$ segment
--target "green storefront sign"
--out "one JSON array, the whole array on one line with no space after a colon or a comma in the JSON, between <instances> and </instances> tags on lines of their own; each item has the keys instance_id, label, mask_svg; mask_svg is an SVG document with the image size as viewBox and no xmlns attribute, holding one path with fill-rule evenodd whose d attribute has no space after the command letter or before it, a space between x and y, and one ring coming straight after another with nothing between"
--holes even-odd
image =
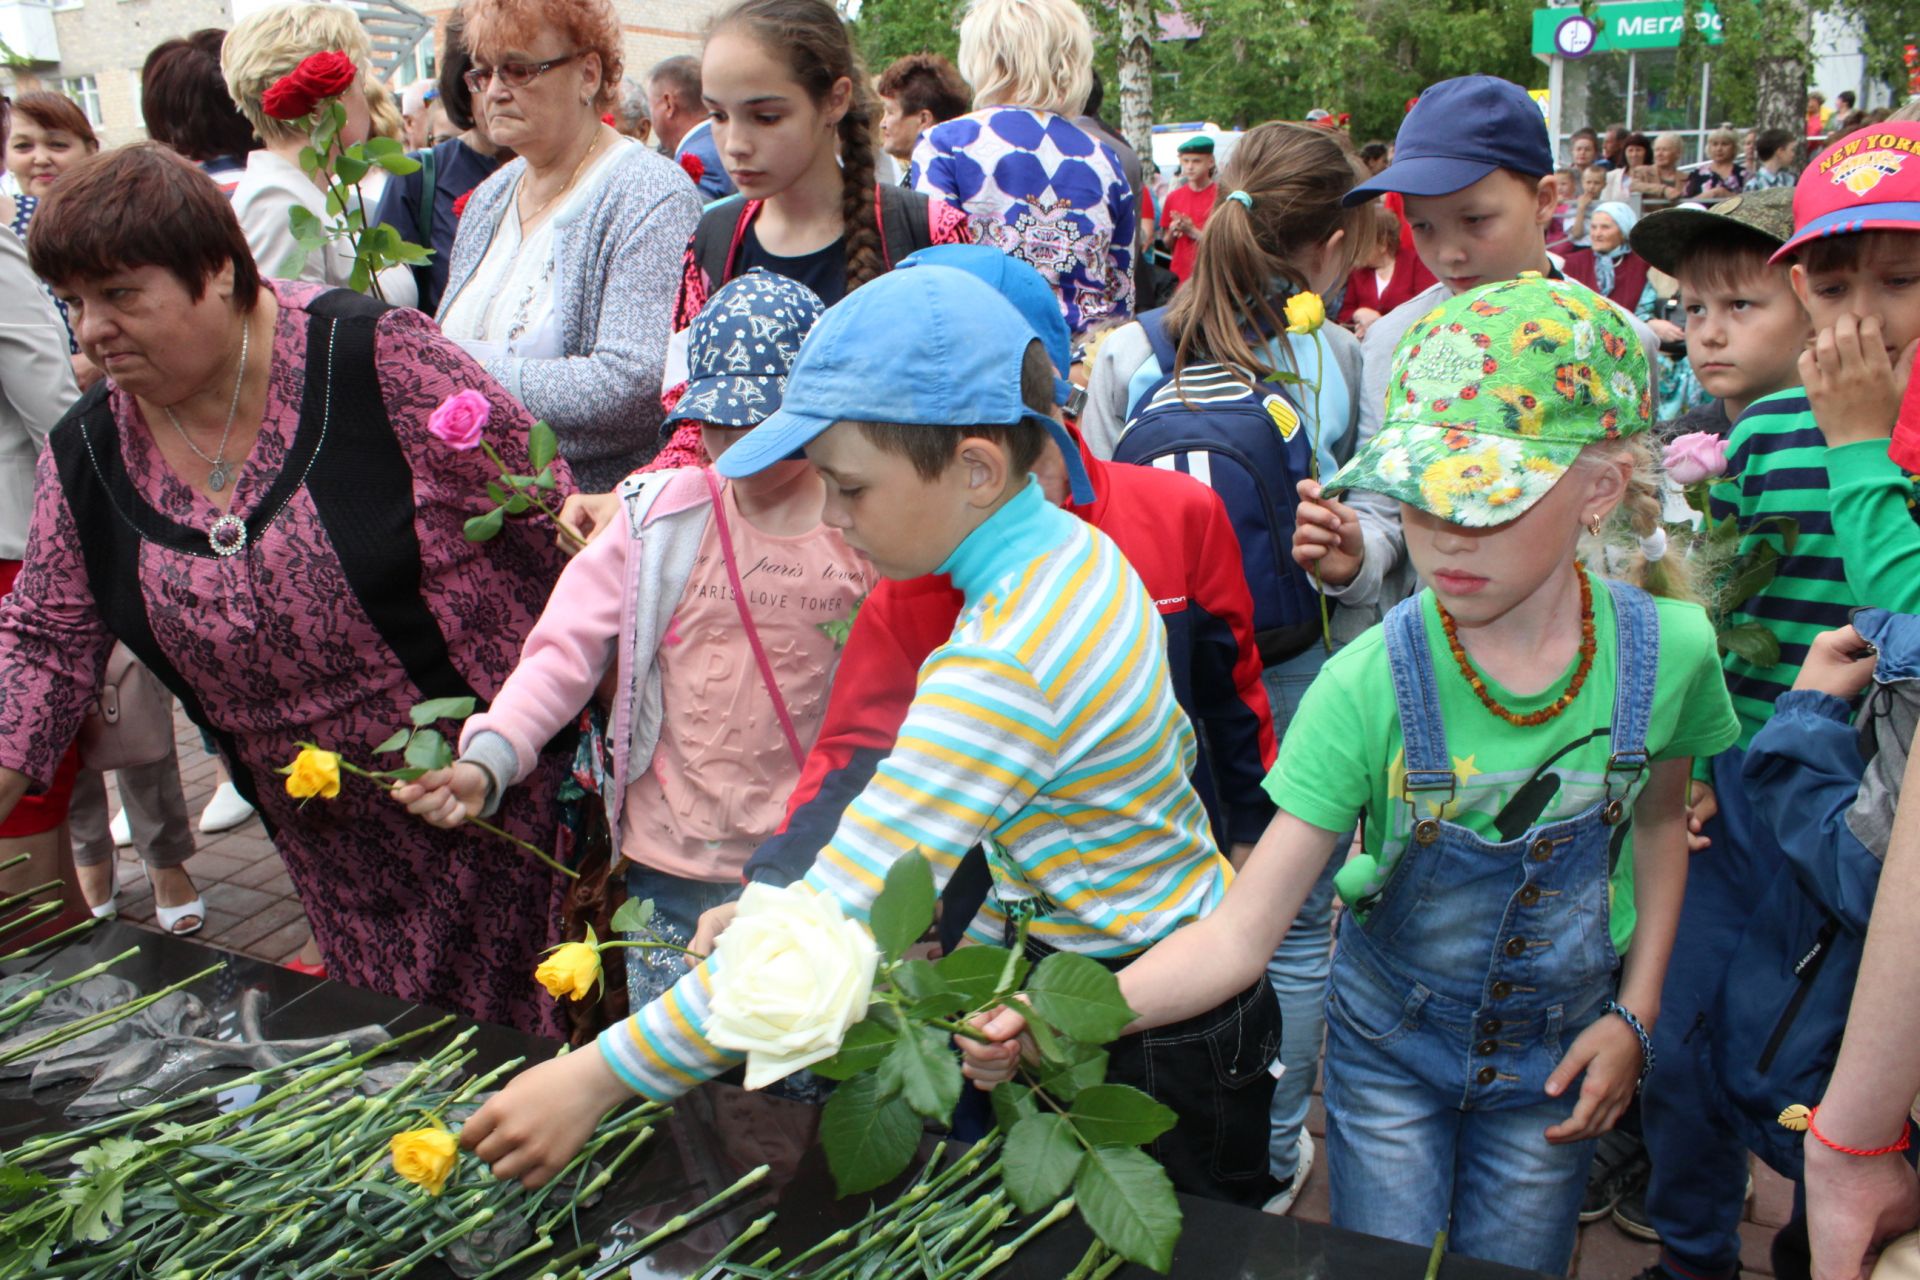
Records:
<instances>
[{"instance_id":1,"label":"green storefront sign","mask_svg":"<svg viewBox=\"0 0 1920 1280\"><path fill-rule=\"evenodd\" d=\"M1679 47L1686 20L1686 7L1682 0L1638 0L1622 3L1605 3L1595 6L1591 21L1576 8L1541 9L1533 12L1532 51L1537 56L1579 58L1591 53ZM1694 15L1694 21L1708 42L1719 43L1722 39L1720 15L1713 5L1702 1Z\"/></svg>"}]
</instances>

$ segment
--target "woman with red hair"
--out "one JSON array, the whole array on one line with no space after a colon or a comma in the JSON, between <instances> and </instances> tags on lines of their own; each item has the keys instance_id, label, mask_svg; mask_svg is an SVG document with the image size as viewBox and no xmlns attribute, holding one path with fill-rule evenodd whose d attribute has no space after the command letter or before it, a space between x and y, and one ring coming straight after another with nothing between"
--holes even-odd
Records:
<instances>
[{"instance_id":1,"label":"woman with red hair","mask_svg":"<svg viewBox=\"0 0 1920 1280\"><path fill-rule=\"evenodd\" d=\"M677 165L602 122L618 98L623 67L621 27L611 0L469 0L463 8L473 110L495 144L519 157L474 189L458 226L445 293L437 313L442 328L558 434L560 446L584 489L605 492L658 451L663 410L660 393L682 251L700 215L700 201L692 182Z\"/></svg>"}]
</instances>

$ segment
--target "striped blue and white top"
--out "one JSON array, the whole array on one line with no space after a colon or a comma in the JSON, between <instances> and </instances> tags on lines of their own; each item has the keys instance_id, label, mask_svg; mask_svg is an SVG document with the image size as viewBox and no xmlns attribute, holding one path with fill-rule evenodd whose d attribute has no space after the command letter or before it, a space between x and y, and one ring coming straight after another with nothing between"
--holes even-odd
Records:
<instances>
[{"instance_id":1,"label":"striped blue and white top","mask_svg":"<svg viewBox=\"0 0 1920 1280\"><path fill-rule=\"evenodd\" d=\"M929 657L898 740L803 882L863 921L893 861L918 846L942 885L974 843L988 842L996 888L971 930L979 940L1000 942L1006 934L1001 902L1037 898L1031 936L1058 949L1099 957L1130 956L1214 909L1232 874L1211 839L1204 810L1188 780L1195 740L1169 682L1163 626L1139 579L1108 537L1048 503L1032 483L966 538L942 569L964 593L965 605L950 640ZM613 1069L636 1093L667 1101L739 1060L705 1040L716 967L710 960L597 1042Z\"/></svg>"}]
</instances>

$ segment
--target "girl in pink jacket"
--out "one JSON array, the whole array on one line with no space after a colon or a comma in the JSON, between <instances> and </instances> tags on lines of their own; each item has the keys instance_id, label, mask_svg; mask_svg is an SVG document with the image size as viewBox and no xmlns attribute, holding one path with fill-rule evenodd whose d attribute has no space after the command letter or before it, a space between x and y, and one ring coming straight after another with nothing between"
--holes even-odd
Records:
<instances>
[{"instance_id":1,"label":"girl in pink jacket","mask_svg":"<svg viewBox=\"0 0 1920 1280\"><path fill-rule=\"evenodd\" d=\"M805 460L796 458L747 479L724 481L706 467L631 475L618 489L623 511L564 571L515 668L488 711L467 721L457 764L395 794L416 813L443 827L492 812L505 788L530 775L543 743L574 721L610 668L616 673L608 736L612 759L604 800L614 845L625 858L628 894L654 901L653 931L668 942L690 942L701 912L739 896L746 859L778 827L805 755L819 727L841 643L873 576L868 565L820 520L824 483ZM756 268L720 289L689 327L689 386L665 425L697 423L709 456L716 457L780 406L786 374L823 305L810 290L791 280ZM677 952L627 950L631 1005L638 1009L685 973Z\"/></svg>"}]
</instances>

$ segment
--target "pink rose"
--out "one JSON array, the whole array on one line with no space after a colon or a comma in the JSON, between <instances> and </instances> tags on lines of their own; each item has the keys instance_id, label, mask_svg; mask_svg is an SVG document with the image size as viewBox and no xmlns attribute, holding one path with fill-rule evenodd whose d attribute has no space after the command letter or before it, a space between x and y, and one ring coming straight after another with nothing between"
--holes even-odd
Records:
<instances>
[{"instance_id":1,"label":"pink rose","mask_svg":"<svg viewBox=\"0 0 1920 1280\"><path fill-rule=\"evenodd\" d=\"M491 406L486 396L477 390L467 389L455 393L433 411L428 420L427 429L430 434L453 448L464 451L477 447L490 418Z\"/></svg>"},{"instance_id":2,"label":"pink rose","mask_svg":"<svg viewBox=\"0 0 1920 1280\"><path fill-rule=\"evenodd\" d=\"M1667 475L1677 484L1683 487L1723 476L1727 468L1726 454L1727 439L1710 432L1694 432L1677 437L1665 447L1663 462Z\"/></svg>"}]
</instances>

